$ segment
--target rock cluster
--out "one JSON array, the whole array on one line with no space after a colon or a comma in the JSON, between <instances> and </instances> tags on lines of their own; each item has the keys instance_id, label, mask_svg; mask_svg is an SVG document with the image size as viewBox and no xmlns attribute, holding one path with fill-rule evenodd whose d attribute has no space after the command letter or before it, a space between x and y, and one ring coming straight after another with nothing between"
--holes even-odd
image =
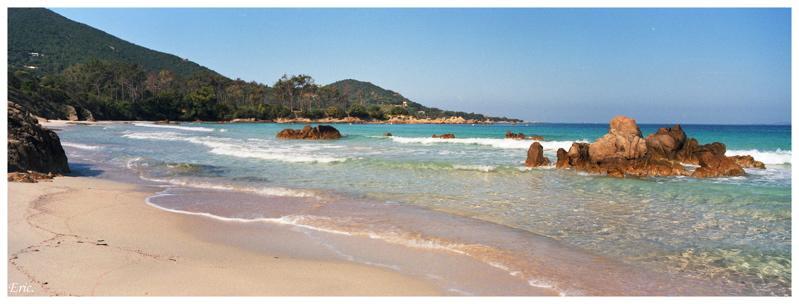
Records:
<instances>
[{"instance_id":1,"label":"rock cluster","mask_svg":"<svg viewBox=\"0 0 799 304\"><path fill-rule=\"evenodd\" d=\"M450 139L455 138L455 135L451 133L447 133L445 134L438 135L436 134L432 135L432 139L433 138Z\"/></svg>"},{"instance_id":2,"label":"rock cluster","mask_svg":"<svg viewBox=\"0 0 799 304\"><path fill-rule=\"evenodd\" d=\"M8 173L8 182L36 183L41 180L47 181L51 181L55 175L52 173L44 174L33 171L26 172L14 172Z\"/></svg>"},{"instance_id":3,"label":"rock cluster","mask_svg":"<svg viewBox=\"0 0 799 304\"><path fill-rule=\"evenodd\" d=\"M31 115L27 110L13 102L8 102L8 172L24 172L31 171L47 173L62 174L70 172L66 156L56 133L41 126L36 118Z\"/></svg>"},{"instance_id":4,"label":"rock cluster","mask_svg":"<svg viewBox=\"0 0 799 304\"><path fill-rule=\"evenodd\" d=\"M710 144L700 145L696 139L687 137L679 124L669 128L662 128L643 139L635 120L624 116L618 116L611 119L609 132L592 143L573 143L568 151L561 148L557 152L556 168L571 168L582 171L618 177L631 176L674 176L681 175L701 178L727 176L739 176L745 174L743 167L765 168L762 162L756 161L750 156L725 156L726 148L724 144L716 142ZM700 166L693 171L686 169L683 163ZM530 151L528 151L528 162L530 158Z\"/></svg>"},{"instance_id":5,"label":"rock cluster","mask_svg":"<svg viewBox=\"0 0 799 304\"><path fill-rule=\"evenodd\" d=\"M527 139L538 140L542 140L545 139L541 136L534 135L528 137L524 134L520 132L521 133L514 133L508 130L505 134L505 138L508 139L516 139L520 140Z\"/></svg>"},{"instance_id":6,"label":"rock cluster","mask_svg":"<svg viewBox=\"0 0 799 304\"><path fill-rule=\"evenodd\" d=\"M342 138L340 132L335 128L329 125L319 125L315 127L311 127L310 125L306 125L304 128L299 130L295 129L285 129L277 133L277 139L295 139L318 140L329 140Z\"/></svg>"}]
</instances>

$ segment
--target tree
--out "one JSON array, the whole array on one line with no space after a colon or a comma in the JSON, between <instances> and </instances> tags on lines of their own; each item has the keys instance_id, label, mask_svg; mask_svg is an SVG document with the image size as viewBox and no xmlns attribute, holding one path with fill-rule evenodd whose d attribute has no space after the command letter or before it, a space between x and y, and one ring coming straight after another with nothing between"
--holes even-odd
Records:
<instances>
[{"instance_id":1,"label":"tree","mask_svg":"<svg viewBox=\"0 0 799 304\"><path fill-rule=\"evenodd\" d=\"M363 106L359 104L355 104L351 106L350 106L348 110L348 115L352 117L355 117L363 119L367 119L369 118L369 114L366 108Z\"/></svg>"},{"instance_id":2,"label":"tree","mask_svg":"<svg viewBox=\"0 0 799 304\"><path fill-rule=\"evenodd\" d=\"M345 116L345 111L339 107L337 106L330 106L325 109L325 115L330 118L341 118Z\"/></svg>"}]
</instances>

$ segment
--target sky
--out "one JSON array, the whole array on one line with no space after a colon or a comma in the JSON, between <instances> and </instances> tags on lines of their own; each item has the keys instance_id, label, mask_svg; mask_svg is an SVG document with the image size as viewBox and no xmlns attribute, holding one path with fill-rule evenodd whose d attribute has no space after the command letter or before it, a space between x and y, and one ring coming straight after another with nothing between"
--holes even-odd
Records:
<instances>
[{"instance_id":1,"label":"sky","mask_svg":"<svg viewBox=\"0 0 799 304\"><path fill-rule=\"evenodd\" d=\"M371 82L425 105L447 109L511 117L538 122L606 122L619 113L630 116L642 123L689 123L766 124L790 122L791 92L791 72L790 9L268 9L258 8L236 9L97 9L73 8L52 10L68 18L89 25L136 44L189 59L229 77L272 84L283 74L309 74L321 85L348 78Z\"/></svg>"}]
</instances>

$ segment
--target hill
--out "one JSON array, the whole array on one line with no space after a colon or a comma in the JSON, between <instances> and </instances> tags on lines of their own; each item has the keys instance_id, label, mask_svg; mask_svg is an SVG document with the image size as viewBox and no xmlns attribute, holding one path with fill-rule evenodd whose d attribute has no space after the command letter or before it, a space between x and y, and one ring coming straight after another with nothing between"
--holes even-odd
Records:
<instances>
[{"instance_id":1,"label":"hill","mask_svg":"<svg viewBox=\"0 0 799 304\"><path fill-rule=\"evenodd\" d=\"M486 117L480 114L448 111L424 106L408 99L398 93L367 82L349 79L322 86L316 84L309 75L284 75L271 86L264 84L228 78L212 70L180 57L146 48L123 40L87 25L73 21L44 8L9 8L8 13L9 99L28 108L37 115L48 118L65 118L76 112L81 116L107 120L227 120L237 118L251 118L265 120L288 118L332 118L357 117L366 120L385 120L397 116L434 119L456 116L479 121L513 120L508 118Z\"/></svg>"},{"instance_id":2,"label":"hill","mask_svg":"<svg viewBox=\"0 0 799 304\"><path fill-rule=\"evenodd\" d=\"M40 75L58 73L72 65L94 59L123 62L140 65L145 71L170 70L178 75L186 77L197 72L207 72L216 73L198 64L173 55L148 49L126 41L84 24L73 21L44 8L8 8L8 58L9 68L20 69L27 67L35 73Z\"/></svg>"}]
</instances>

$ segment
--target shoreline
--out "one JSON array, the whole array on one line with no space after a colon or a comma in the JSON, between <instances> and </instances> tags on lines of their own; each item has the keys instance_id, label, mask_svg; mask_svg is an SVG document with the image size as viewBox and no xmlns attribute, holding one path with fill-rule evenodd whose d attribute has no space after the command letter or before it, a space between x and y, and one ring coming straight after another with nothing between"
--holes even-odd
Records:
<instances>
[{"instance_id":1,"label":"shoreline","mask_svg":"<svg viewBox=\"0 0 799 304\"><path fill-rule=\"evenodd\" d=\"M204 240L189 232L199 225L208 229L208 220L186 215L171 213L147 205L144 200L153 194L142 190L139 186L89 177L57 177L53 181L30 184L9 183L9 284L15 283L19 286L31 286L24 292L8 292L9 296L76 295L240 295L282 296L299 295L440 295L442 290L426 282L382 268L344 262L306 259L283 255L275 255Z\"/></svg>"},{"instance_id":2,"label":"shoreline","mask_svg":"<svg viewBox=\"0 0 799 304\"><path fill-rule=\"evenodd\" d=\"M512 125L531 123L533 122L512 122L506 121L484 122L462 122L421 120L413 121L368 121L358 120L356 121L344 119L332 120L310 120L300 119L239 121L172 121L124 120L106 120L88 121L52 119L47 119L38 117L40 124L45 127L54 128L76 125L96 125L119 124L144 123L171 125L177 125L189 123L228 124L332 124L347 124L370 125L501 125L505 124Z\"/></svg>"}]
</instances>

